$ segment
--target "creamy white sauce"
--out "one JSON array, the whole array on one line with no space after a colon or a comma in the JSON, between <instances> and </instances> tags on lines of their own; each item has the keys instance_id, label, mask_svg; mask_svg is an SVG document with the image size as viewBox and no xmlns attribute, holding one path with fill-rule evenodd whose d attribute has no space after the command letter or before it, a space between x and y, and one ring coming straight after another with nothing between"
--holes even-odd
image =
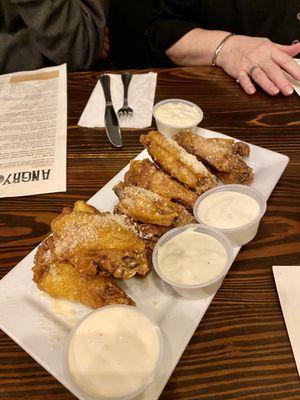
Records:
<instances>
[{"instance_id":1,"label":"creamy white sauce","mask_svg":"<svg viewBox=\"0 0 300 400\"><path fill-rule=\"evenodd\" d=\"M243 226L255 220L259 215L261 211L259 203L254 199L246 194L232 191L220 191L207 196L200 203L197 212L199 217L202 222L210 226L218 228L235 228Z\"/></svg>"},{"instance_id":2,"label":"creamy white sauce","mask_svg":"<svg viewBox=\"0 0 300 400\"><path fill-rule=\"evenodd\" d=\"M170 102L162 105L156 108L155 113L155 117L164 123L181 127L196 125L199 123L200 115L199 110L194 106L181 102Z\"/></svg>"},{"instance_id":3,"label":"creamy white sauce","mask_svg":"<svg viewBox=\"0 0 300 400\"><path fill-rule=\"evenodd\" d=\"M209 281L219 276L224 270L227 264L227 253L225 247L216 239L209 235L190 230L187 230L177 235L158 248L158 262L161 272L166 279L176 284L201 284Z\"/></svg>"},{"instance_id":4,"label":"creamy white sauce","mask_svg":"<svg viewBox=\"0 0 300 400\"><path fill-rule=\"evenodd\" d=\"M135 309L124 307L113 307L102 309L90 315L76 330L70 344L68 357L69 369L71 375L75 382L85 393L97 398L103 396L118 399L139 389L151 379L159 357L160 345L156 329L143 314Z\"/></svg>"}]
</instances>

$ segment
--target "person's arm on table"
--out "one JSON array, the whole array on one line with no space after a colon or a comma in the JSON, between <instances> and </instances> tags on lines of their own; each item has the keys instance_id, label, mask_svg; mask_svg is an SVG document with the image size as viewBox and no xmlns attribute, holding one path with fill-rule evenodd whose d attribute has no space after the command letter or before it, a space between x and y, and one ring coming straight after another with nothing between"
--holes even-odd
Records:
<instances>
[{"instance_id":1,"label":"person's arm on table","mask_svg":"<svg viewBox=\"0 0 300 400\"><path fill-rule=\"evenodd\" d=\"M47 64L55 64L68 63L69 70L81 70L88 69L100 56L103 44L105 21L105 17L100 0L86 0L82 1L76 0L8 0L26 25L16 33L0 33L0 71L6 71L20 70L19 63L25 69L40 67Z\"/></svg>"},{"instance_id":2,"label":"person's arm on table","mask_svg":"<svg viewBox=\"0 0 300 400\"><path fill-rule=\"evenodd\" d=\"M283 71L287 72L297 80L300 80L300 68L292 57L300 52L300 43L288 46L276 44L265 38L261 38L238 35L228 38L221 49L216 61L217 65L221 67L228 74L239 81L246 93L251 94L255 92L255 88L248 73L252 70L251 78L268 93L272 95L278 94L280 90L285 96L290 94L294 91ZM185 66L196 66L211 65L215 50L219 44L230 32L204 30L200 28L191 30L174 44L166 50L166 54L175 64Z\"/></svg>"},{"instance_id":3,"label":"person's arm on table","mask_svg":"<svg viewBox=\"0 0 300 400\"><path fill-rule=\"evenodd\" d=\"M198 0L156 0L149 23L147 33L150 52L161 63L167 64L168 61L181 66L211 66L215 51L222 41L230 32L234 32L235 28L229 18L224 17L222 30L208 29L202 29L200 25L208 25L207 17L202 16L202 2ZM291 94L293 90L291 85L284 75L283 71L290 73L295 79L300 80L300 68L292 57L300 52L300 43L289 46L278 45L265 38L237 35L229 38L223 45L216 60L216 65L222 67L224 71L237 80L246 92L250 94L255 93L255 88L249 76L251 72L251 78L266 91L272 95L276 94L280 91L286 95Z\"/></svg>"}]
</instances>

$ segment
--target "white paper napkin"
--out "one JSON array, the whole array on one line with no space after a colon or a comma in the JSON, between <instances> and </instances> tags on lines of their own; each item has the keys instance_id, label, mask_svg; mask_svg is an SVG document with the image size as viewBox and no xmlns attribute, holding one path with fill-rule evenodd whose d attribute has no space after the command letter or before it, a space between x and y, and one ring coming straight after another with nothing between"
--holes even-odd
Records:
<instances>
[{"instance_id":1,"label":"white paper napkin","mask_svg":"<svg viewBox=\"0 0 300 400\"><path fill-rule=\"evenodd\" d=\"M119 121L120 127L137 128L145 128L151 126L152 118L152 114L157 78L157 73L150 72L145 74L134 74L129 85L128 94L128 101L129 105L134 111L132 118L120 118ZM105 99L101 83L98 80L78 123L79 126L92 128L97 127L104 127ZM123 106L123 98L124 92L122 80L120 74L109 74L111 81L110 80L111 95L114 108L116 112Z\"/></svg>"},{"instance_id":2,"label":"white paper napkin","mask_svg":"<svg viewBox=\"0 0 300 400\"><path fill-rule=\"evenodd\" d=\"M281 306L287 329L293 352L299 375L300 377L300 266L273 266L273 272Z\"/></svg>"}]
</instances>

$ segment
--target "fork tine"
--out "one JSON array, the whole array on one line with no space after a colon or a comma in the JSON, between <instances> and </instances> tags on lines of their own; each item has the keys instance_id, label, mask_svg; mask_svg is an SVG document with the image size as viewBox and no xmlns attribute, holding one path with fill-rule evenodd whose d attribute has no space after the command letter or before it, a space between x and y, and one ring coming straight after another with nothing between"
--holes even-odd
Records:
<instances>
[{"instance_id":1,"label":"fork tine","mask_svg":"<svg viewBox=\"0 0 300 400\"><path fill-rule=\"evenodd\" d=\"M128 118L128 119L133 117L134 112L133 112L132 108L128 107L130 106L127 106L120 108L117 113L119 118Z\"/></svg>"},{"instance_id":2,"label":"fork tine","mask_svg":"<svg viewBox=\"0 0 300 400\"><path fill-rule=\"evenodd\" d=\"M128 106L128 101L127 97L128 91L128 87L132 77L132 74L128 73L124 73L126 74L122 74L121 77L123 83L124 91L123 105L118 111L118 116L121 118L131 118L133 114L133 110L132 108Z\"/></svg>"}]
</instances>

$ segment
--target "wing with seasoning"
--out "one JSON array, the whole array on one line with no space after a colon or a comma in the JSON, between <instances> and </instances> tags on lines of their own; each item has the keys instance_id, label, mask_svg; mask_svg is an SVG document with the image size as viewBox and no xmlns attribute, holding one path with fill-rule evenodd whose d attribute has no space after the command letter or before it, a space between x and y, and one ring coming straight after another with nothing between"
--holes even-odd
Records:
<instances>
[{"instance_id":1,"label":"wing with seasoning","mask_svg":"<svg viewBox=\"0 0 300 400\"><path fill-rule=\"evenodd\" d=\"M77 302L93 308L111 304L125 304L134 305L134 303L116 283L111 277L102 273L92 276L85 276L81 274L70 264L66 262L58 262L53 253L53 237L51 236L45 240L38 250L35 260L35 264L33 268L33 279L39 289L47 293L52 297Z\"/></svg>"},{"instance_id":2,"label":"wing with seasoning","mask_svg":"<svg viewBox=\"0 0 300 400\"><path fill-rule=\"evenodd\" d=\"M124 180L126 184L138 186L156 193L161 196L169 200L173 200L181 204L190 209L192 209L194 204L197 199L197 195L164 172L155 166L156 165L148 159L142 160L134 160L130 162L130 169L126 174Z\"/></svg>"},{"instance_id":3,"label":"wing with seasoning","mask_svg":"<svg viewBox=\"0 0 300 400\"><path fill-rule=\"evenodd\" d=\"M149 270L146 247L144 243L138 236L133 226L130 225L124 216L118 216L107 213L100 213L84 212L67 209L64 209L63 213L54 220L51 225L54 243L54 252L57 259L63 262L67 261L76 267L79 272L87 276L94 275L100 270L106 271L117 278L128 279L136 274L145 275Z\"/></svg>"},{"instance_id":4,"label":"wing with seasoning","mask_svg":"<svg viewBox=\"0 0 300 400\"><path fill-rule=\"evenodd\" d=\"M136 186L120 183L113 188L119 199L119 202L116 207L116 211L119 213L123 213L134 220L148 224L152 224L165 227L171 227L188 224L194 222L193 216L182 206L166 199L153 192Z\"/></svg>"},{"instance_id":5,"label":"wing with seasoning","mask_svg":"<svg viewBox=\"0 0 300 400\"><path fill-rule=\"evenodd\" d=\"M239 142L235 143L233 140L227 139L207 139L198 135L186 131L182 131L174 137L177 143L204 163L225 183L242 183L247 184L251 183L253 176L252 168L248 166L242 158L241 155L245 156L249 154L249 147L247 144Z\"/></svg>"},{"instance_id":6,"label":"wing with seasoning","mask_svg":"<svg viewBox=\"0 0 300 400\"><path fill-rule=\"evenodd\" d=\"M217 185L217 180L215 176L211 174L205 166L194 156L190 154L183 148L176 143L173 139L167 138L158 132L156 131L152 131L145 135L141 135L140 141L144 145L155 162L164 170L173 177L186 186L193 190L198 194L200 194L209 189Z\"/></svg>"}]
</instances>

